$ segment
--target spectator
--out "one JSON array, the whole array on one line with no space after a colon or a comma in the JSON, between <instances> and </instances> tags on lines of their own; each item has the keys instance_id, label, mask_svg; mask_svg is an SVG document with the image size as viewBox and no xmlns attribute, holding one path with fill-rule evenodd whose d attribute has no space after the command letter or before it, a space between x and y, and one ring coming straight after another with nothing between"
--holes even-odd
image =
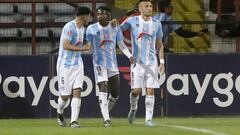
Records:
<instances>
[{"instance_id":1,"label":"spectator","mask_svg":"<svg viewBox=\"0 0 240 135\"><path fill-rule=\"evenodd\" d=\"M159 11L160 12L153 17L158 20L162 23L163 38L162 39L164 46L164 52L173 52L169 50L170 46L168 41L169 37L169 35L173 32L174 32L178 35L184 38L189 38L197 36L203 36L204 34L205 33L209 31L206 29L201 30L197 32L195 32L188 30L184 29L180 24L176 24L170 23L174 21L171 16L173 11L173 7L171 3L171 0L163 0L158 3Z\"/></svg>"}]
</instances>

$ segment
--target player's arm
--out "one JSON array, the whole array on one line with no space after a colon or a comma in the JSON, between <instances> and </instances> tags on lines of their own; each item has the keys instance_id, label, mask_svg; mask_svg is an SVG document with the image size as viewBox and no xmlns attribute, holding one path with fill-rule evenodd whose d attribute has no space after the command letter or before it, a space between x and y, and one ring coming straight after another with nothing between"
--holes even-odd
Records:
<instances>
[{"instance_id":1,"label":"player's arm","mask_svg":"<svg viewBox=\"0 0 240 135\"><path fill-rule=\"evenodd\" d=\"M183 27L178 28L180 29L175 30L175 33L180 36L185 38L189 38L193 37L198 36L198 33L197 32L193 32L189 30L183 29Z\"/></svg>"},{"instance_id":2,"label":"player's arm","mask_svg":"<svg viewBox=\"0 0 240 135\"><path fill-rule=\"evenodd\" d=\"M90 46L88 44L83 46L84 47L80 48L75 45L71 44L71 43L68 39L64 39L64 46L63 46L65 50L72 51L86 51L90 49Z\"/></svg>"},{"instance_id":3,"label":"player's arm","mask_svg":"<svg viewBox=\"0 0 240 135\"><path fill-rule=\"evenodd\" d=\"M208 29L203 29L199 31L195 32L190 30L184 29L181 25L177 24L170 24L171 29L173 29L176 34L184 38L189 38L197 36L202 36L206 33L208 33Z\"/></svg>"},{"instance_id":4,"label":"player's arm","mask_svg":"<svg viewBox=\"0 0 240 135\"><path fill-rule=\"evenodd\" d=\"M128 57L131 63L131 64L135 64L135 61L132 55L126 46L123 40L119 41L118 40L118 45L120 49L123 53L124 55Z\"/></svg>"},{"instance_id":5,"label":"player's arm","mask_svg":"<svg viewBox=\"0 0 240 135\"><path fill-rule=\"evenodd\" d=\"M165 70L165 68L164 63L165 65L164 56L164 47L162 41L160 37L158 37L156 42L158 50L159 57L160 69L160 73L163 74L164 74Z\"/></svg>"},{"instance_id":6,"label":"player's arm","mask_svg":"<svg viewBox=\"0 0 240 135\"><path fill-rule=\"evenodd\" d=\"M160 68L160 73L163 74L164 74L165 70L164 63L165 65L164 56L164 47L162 41L163 33L162 31L162 27L161 23L158 23L158 30L156 36L156 44L158 51L159 58Z\"/></svg>"},{"instance_id":7,"label":"player's arm","mask_svg":"<svg viewBox=\"0 0 240 135\"><path fill-rule=\"evenodd\" d=\"M84 46L83 48L79 48L79 47L73 44L71 44L71 40L72 40L74 35L73 34L74 28L68 25L65 27L64 26L63 33L65 34L61 35L64 37L63 46L64 49L70 51L84 51L88 50L88 49L87 45L86 47Z\"/></svg>"},{"instance_id":8,"label":"player's arm","mask_svg":"<svg viewBox=\"0 0 240 135\"><path fill-rule=\"evenodd\" d=\"M132 55L126 46L124 42L124 38L122 32L118 26L117 28L117 36L116 37L117 43L120 49L124 54L126 56L130 59L131 64L135 64L135 63L134 59Z\"/></svg>"},{"instance_id":9,"label":"player's arm","mask_svg":"<svg viewBox=\"0 0 240 135\"><path fill-rule=\"evenodd\" d=\"M119 21L115 18L111 20L110 23L113 27L115 27L119 26Z\"/></svg>"}]
</instances>

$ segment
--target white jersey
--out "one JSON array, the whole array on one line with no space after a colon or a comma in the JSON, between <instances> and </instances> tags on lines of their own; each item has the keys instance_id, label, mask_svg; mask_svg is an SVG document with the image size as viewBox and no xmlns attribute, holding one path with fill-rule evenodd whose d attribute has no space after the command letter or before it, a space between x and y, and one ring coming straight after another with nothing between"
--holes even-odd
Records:
<instances>
[{"instance_id":1,"label":"white jersey","mask_svg":"<svg viewBox=\"0 0 240 135\"><path fill-rule=\"evenodd\" d=\"M146 65L153 65L157 64L157 60L156 53L157 55L156 46L156 42L157 38L162 38L163 35L162 30L162 25L156 20L152 18L148 21L144 21L141 16L132 16L134 17L130 17L125 21L121 24L121 28L123 31L129 29L131 29L132 49L132 53L134 58L136 62Z\"/></svg>"},{"instance_id":2,"label":"white jersey","mask_svg":"<svg viewBox=\"0 0 240 135\"><path fill-rule=\"evenodd\" d=\"M116 55L116 46L117 42L124 40L122 32L119 27L112 27L111 24L105 27L102 26L98 23L96 23L91 25L87 28L86 34L87 42L91 43L93 50L93 63L96 68L96 66L100 66L113 70L118 70L118 67Z\"/></svg>"},{"instance_id":3,"label":"white jersey","mask_svg":"<svg viewBox=\"0 0 240 135\"><path fill-rule=\"evenodd\" d=\"M63 46L64 40L69 40L71 44L76 46L80 48L83 46L84 28L85 27L78 28L75 20L72 21L67 23L63 28L61 35L60 41L58 58L57 65L57 70L62 66L66 67L70 67L79 65L83 64L82 58L81 56L81 52L79 51L69 51L64 49Z\"/></svg>"}]
</instances>

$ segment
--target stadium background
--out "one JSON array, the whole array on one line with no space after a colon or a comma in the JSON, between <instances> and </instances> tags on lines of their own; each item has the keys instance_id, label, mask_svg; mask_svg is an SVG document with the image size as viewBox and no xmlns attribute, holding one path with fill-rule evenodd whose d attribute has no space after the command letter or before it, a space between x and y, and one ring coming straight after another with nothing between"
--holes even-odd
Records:
<instances>
[{"instance_id":1,"label":"stadium background","mask_svg":"<svg viewBox=\"0 0 240 135\"><path fill-rule=\"evenodd\" d=\"M164 84L164 88L157 93L156 110L156 116L182 116L217 115L240 115L239 101L240 97L239 77L240 73L238 69L240 63L239 46L239 38L219 37L216 32L216 25L228 25L233 26L238 23L239 15L239 7L234 10L233 0L172 0L174 7L173 17L177 22L172 23L180 23L186 28L195 31L205 28L209 29L210 33L202 37L188 38L182 38L173 33L170 38L171 48L176 54L166 54L167 77L177 77L174 75L180 75L186 79L181 82L177 81L173 84L174 89L183 93L176 93L165 89L169 87ZM36 0L0 0L0 86L0 118L27 117L55 117L55 110L49 104L48 100L56 100L56 96L51 93L49 86L55 75L55 63L56 57L55 53L58 47L61 30L64 24L74 18L74 7L82 5L90 7L94 12L98 6L105 5L111 7L113 12L113 16L119 19L125 16L127 12L133 9L138 0ZM91 99L91 104L84 103L81 112L83 117L95 117L100 115L95 95L91 93L90 97L86 98L86 102ZM119 53L119 59L121 75L124 90L130 88L128 84L129 78L129 71L127 59ZM124 117L127 113L129 105L128 100L128 91L124 91L121 99L118 105L124 109L113 112L114 116ZM27 82L31 82L32 76L37 88L42 81L46 81L46 85L44 85L43 92L37 105L33 105L33 101L35 96L33 92L33 85ZM197 84L194 80L194 74L198 77L201 86L209 73L212 75L201 100L198 99L201 92L196 90ZM87 63L87 74L89 78L92 78L91 56L87 54L83 56ZM220 16L225 14L234 16L233 20L215 20ZM222 89L216 89L215 79L220 77L219 84ZM144 107L140 106L139 115L144 116ZM180 89L188 83L188 92ZM154 14L158 11L155 0L154 5ZM25 86L21 92L19 84ZM218 97L221 104L215 103ZM225 79L229 75L231 79ZM15 81L10 82L13 77ZM95 91L94 84L92 90ZM97 20L94 16L93 21ZM16 83L19 78L21 81ZM90 110L85 108L92 108ZM235 1L240 2L240 0Z\"/></svg>"},{"instance_id":2,"label":"stadium background","mask_svg":"<svg viewBox=\"0 0 240 135\"><path fill-rule=\"evenodd\" d=\"M74 7L81 5L90 7L94 12L100 5L106 5L112 8L113 12L113 16L119 19L125 16L128 11L132 10L138 0L90 0L69 0L66 2L63 0L0 0L0 38L1 44L0 55L36 55L47 54L58 47L59 38L62 26L69 20L73 19L74 13ZM182 38L173 34L170 39L172 49L174 52L185 53L234 53L239 51L239 38L221 38L215 35L215 30L216 18L222 14L236 14L236 21L239 17L239 10L225 10L228 9L234 9L233 0L227 1L223 0L219 3L214 0L172 0L174 7L173 17L176 21L180 21L185 28L196 31L205 28L209 28L210 34L200 38L192 38L190 39ZM155 1L154 8L155 14L158 10L156 5L157 1ZM222 5L218 11L217 9L218 5Z\"/></svg>"}]
</instances>

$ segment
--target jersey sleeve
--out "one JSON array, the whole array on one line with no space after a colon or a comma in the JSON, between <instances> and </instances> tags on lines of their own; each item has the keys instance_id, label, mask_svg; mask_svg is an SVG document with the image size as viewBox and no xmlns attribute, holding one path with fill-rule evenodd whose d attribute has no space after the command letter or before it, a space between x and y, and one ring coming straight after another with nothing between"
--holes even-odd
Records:
<instances>
[{"instance_id":1,"label":"jersey sleeve","mask_svg":"<svg viewBox=\"0 0 240 135\"><path fill-rule=\"evenodd\" d=\"M127 30L131 28L131 23L133 19L133 17L129 17L125 19L120 25L120 29L123 31Z\"/></svg>"},{"instance_id":2,"label":"jersey sleeve","mask_svg":"<svg viewBox=\"0 0 240 135\"><path fill-rule=\"evenodd\" d=\"M72 40L74 33L74 31L72 27L68 25L67 24L64 28L63 33L64 39L66 39L70 41Z\"/></svg>"},{"instance_id":3,"label":"jersey sleeve","mask_svg":"<svg viewBox=\"0 0 240 135\"><path fill-rule=\"evenodd\" d=\"M157 14L153 16L153 20L154 19L158 21L161 21L159 19L159 15Z\"/></svg>"},{"instance_id":4,"label":"jersey sleeve","mask_svg":"<svg viewBox=\"0 0 240 135\"><path fill-rule=\"evenodd\" d=\"M158 38L162 38L163 37L162 24L159 22L157 22L158 29L157 30L156 37Z\"/></svg>"},{"instance_id":5,"label":"jersey sleeve","mask_svg":"<svg viewBox=\"0 0 240 135\"><path fill-rule=\"evenodd\" d=\"M92 44L93 40L93 36L91 28L91 26L89 26L86 31L86 40L87 42Z\"/></svg>"},{"instance_id":6,"label":"jersey sleeve","mask_svg":"<svg viewBox=\"0 0 240 135\"><path fill-rule=\"evenodd\" d=\"M117 31L117 35L116 36L117 42L125 40L124 39L124 37L122 32L120 28L118 26Z\"/></svg>"}]
</instances>

